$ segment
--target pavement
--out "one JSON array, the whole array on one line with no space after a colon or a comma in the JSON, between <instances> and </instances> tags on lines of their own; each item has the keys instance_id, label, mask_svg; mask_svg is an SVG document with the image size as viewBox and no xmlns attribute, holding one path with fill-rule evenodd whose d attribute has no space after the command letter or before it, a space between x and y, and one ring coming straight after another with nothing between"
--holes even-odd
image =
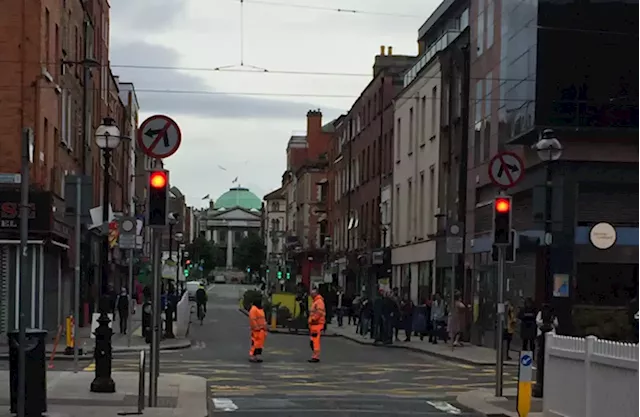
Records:
<instances>
[{"instance_id":1,"label":"pavement","mask_svg":"<svg viewBox=\"0 0 640 417\"><path fill-rule=\"evenodd\" d=\"M457 401L461 404L477 411L486 416L509 417L520 417L516 410L517 404L517 388L509 388L503 390L503 397L495 397L493 390L481 389L462 393L457 397ZM532 398L531 408L528 417L544 417L542 399Z\"/></svg>"},{"instance_id":2,"label":"pavement","mask_svg":"<svg viewBox=\"0 0 640 417\"><path fill-rule=\"evenodd\" d=\"M138 410L138 372L113 372L112 377L116 385L116 393L91 393L89 387L94 378L93 373L79 372L47 372L47 416L52 417L110 417L125 413L132 413ZM143 415L153 417L206 417L208 412L207 407L207 381L201 377L186 375L170 375L162 374L158 381L158 408L146 408ZM9 372L0 370L0 417L10 416L9 409Z\"/></svg>"},{"instance_id":3,"label":"pavement","mask_svg":"<svg viewBox=\"0 0 640 417\"><path fill-rule=\"evenodd\" d=\"M476 402L469 402L461 395L482 390L489 392L494 387L494 367L465 363L406 349L383 349L358 343L343 337L327 337L322 339L321 363L313 364L307 363L310 353L308 338L275 333L267 335L263 364L248 363L250 336L248 318L238 310L238 294L243 288L238 285L221 284L210 288L208 310L203 324L193 323L190 330L191 347L187 349L161 352L160 373L180 385L179 376L192 376L206 382L206 402L210 416L233 411L237 417L261 416L270 417L326 417L337 416L372 417L410 416L443 417L454 415L477 417L484 415ZM136 353L123 353L113 360L114 375L129 374L137 370L138 362ZM516 387L515 366L505 369L505 390ZM93 377L95 364L82 364L78 373ZM73 370L73 362L56 363L56 371ZM502 406L510 406L507 398ZM122 384L116 381L120 393ZM55 400L50 407L57 407Z\"/></svg>"},{"instance_id":4,"label":"pavement","mask_svg":"<svg viewBox=\"0 0 640 417\"><path fill-rule=\"evenodd\" d=\"M129 339L128 335L120 334L116 323L111 325L114 331L112 339L113 354L117 354L137 352L141 350L149 351L149 344L147 344L142 336L141 319L142 306L137 306L136 311L132 318L132 323L131 338ZM83 355L79 355L79 360L84 361L88 361L93 360L93 353L95 340L91 338L90 331L90 327L83 327L78 329L78 345L82 350ZM73 355L64 355L66 343L63 337L58 344L50 343L46 345L47 358L48 362L53 357L54 361L62 361L66 360L73 361ZM170 350L185 349L191 347L191 341L188 339L165 339L161 341L161 350ZM3 343L0 347L0 361L9 359L9 346Z\"/></svg>"}]
</instances>

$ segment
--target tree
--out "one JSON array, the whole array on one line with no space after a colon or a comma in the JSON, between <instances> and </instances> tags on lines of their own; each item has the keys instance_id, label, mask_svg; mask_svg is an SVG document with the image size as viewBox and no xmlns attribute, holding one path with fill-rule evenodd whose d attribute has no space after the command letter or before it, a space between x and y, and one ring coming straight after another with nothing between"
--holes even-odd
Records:
<instances>
[{"instance_id":1,"label":"tree","mask_svg":"<svg viewBox=\"0 0 640 417\"><path fill-rule=\"evenodd\" d=\"M204 270L204 276L208 275L208 272L219 266L224 266L225 262L224 249L217 247L208 241L204 237L200 236L193 241L186 249L189 253L189 258L194 265L202 265Z\"/></svg>"},{"instance_id":2,"label":"tree","mask_svg":"<svg viewBox=\"0 0 640 417\"><path fill-rule=\"evenodd\" d=\"M236 267L245 270L249 267L253 273L253 271L259 271L261 266L264 262L266 249L262 239L257 233L251 233L241 241L234 254L234 262Z\"/></svg>"}]
</instances>

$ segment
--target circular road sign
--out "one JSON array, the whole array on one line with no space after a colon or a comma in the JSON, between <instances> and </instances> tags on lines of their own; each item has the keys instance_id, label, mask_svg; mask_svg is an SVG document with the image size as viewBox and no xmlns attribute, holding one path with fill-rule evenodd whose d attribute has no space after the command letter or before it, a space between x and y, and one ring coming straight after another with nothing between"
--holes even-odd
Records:
<instances>
[{"instance_id":1,"label":"circular road sign","mask_svg":"<svg viewBox=\"0 0 640 417\"><path fill-rule=\"evenodd\" d=\"M524 177L524 164L521 158L513 152L506 151L496 154L490 161L488 165L488 173L491 181L498 186L504 189L513 187Z\"/></svg>"},{"instance_id":2,"label":"circular road sign","mask_svg":"<svg viewBox=\"0 0 640 417\"><path fill-rule=\"evenodd\" d=\"M136 225L135 222L130 219L126 219L122 221L121 225L123 232L127 232L127 233L131 232L135 229Z\"/></svg>"},{"instance_id":3,"label":"circular road sign","mask_svg":"<svg viewBox=\"0 0 640 417\"><path fill-rule=\"evenodd\" d=\"M181 132L179 127L175 121L167 116L163 115L155 115L146 119L141 125L138 131L137 138L138 145L145 154L153 158L160 159L166 158L174 154L178 149L181 143Z\"/></svg>"}]
</instances>

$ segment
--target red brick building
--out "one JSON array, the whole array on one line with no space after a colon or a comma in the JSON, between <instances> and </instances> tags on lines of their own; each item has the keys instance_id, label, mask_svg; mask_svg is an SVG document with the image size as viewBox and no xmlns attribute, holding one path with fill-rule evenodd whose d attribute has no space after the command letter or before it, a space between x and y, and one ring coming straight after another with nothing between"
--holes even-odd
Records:
<instances>
[{"instance_id":1,"label":"red brick building","mask_svg":"<svg viewBox=\"0 0 640 417\"><path fill-rule=\"evenodd\" d=\"M381 54L376 56L373 67L373 79L357 99L348 113L339 121L331 148L331 176L334 180L332 197L334 201L332 213L333 234L332 267L339 283L348 292L357 292L364 286L370 289L375 287L375 280L382 277L390 267L390 255L388 248L381 248L380 199L381 186L390 181L393 171L393 100L402 88L402 77L416 57L392 55L392 49L381 47ZM387 260L385 264L372 263L373 257Z\"/></svg>"},{"instance_id":2,"label":"red brick building","mask_svg":"<svg viewBox=\"0 0 640 417\"><path fill-rule=\"evenodd\" d=\"M19 239L19 219L8 208L19 203L19 196L21 140L23 129L31 128L34 139L33 158L30 175L30 202L34 207L34 217L29 224L29 248L35 267L30 273L35 284L26 287L34 302L26 325L54 331L71 309L72 265L76 262L71 256L73 227L65 221L65 176L82 173L93 177L94 206L101 202L101 155L95 144L93 133L105 116L113 118L122 132L128 131L124 106L118 96L118 85L109 68L109 6L107 0L37 0L17 3L0 13L0 72L3 76L0 97L3 109L0 113L0 207L2 207L0 229L0 277L0 305L10 305L8 309L0 309L0 334L14 327L17 321L13 302L16 285L14 280ZM114 212L123 211L129 200L129 142L124 140L114 153L111 171L111 201ZM97 263L90 245L88 239L83 256L87 265ZM86 284L94 280L92 270L84 267L83 296L88 294ZM85 69L91 72L89 85L85 87ZM89 59L97 61L89 66Z\"/></svg>"},{"instance_id":3,"label":"red brick building","mask_svg":"<svg viewBox=\"0 0 640 417\"><path fill-rule=\"evenodd\" d=\"M335 125L331 122L323 126L322 121L322 113L318 110L310 110L307 114L307 132L305 136L297 135L291 137L287 147L287 170L283 175L283 188L286 199L286 252L287 264L291 275L308 287L311 282L318 283L323 281L323 266L326 256L325 241L329 234L329 222L327 217L328 183L328 173L329 163L328 152Z\"/></svg>"}]
</instances>

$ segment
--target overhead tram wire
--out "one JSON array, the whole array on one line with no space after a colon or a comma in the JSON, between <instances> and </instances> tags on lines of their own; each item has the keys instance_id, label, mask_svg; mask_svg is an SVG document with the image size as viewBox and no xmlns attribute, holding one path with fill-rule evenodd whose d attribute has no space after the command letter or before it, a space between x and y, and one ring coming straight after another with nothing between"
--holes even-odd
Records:
<instances>
[{"instance_id":1,"label":"overhead tram wire","mask_svg":"<svg viewBox=\"0 0 640 417\"><path fill-rule=\"evenodd\" d=\"M136 93L171 94L225 96L236 96L275 97L319 98L336 99L357 99L362 96L357 95L339 94L290 93L251 92L214 91L200 90L181 90L136 88ZM479 100L486 101L520 102L527 101L535 101L535 99L527 98L489 98L484 97ZM574 104L579 103L594 103L593 101L559 100L553 100L552 102L557 104L562 103ZM18 86L4 86L0 85L0 91L21 88ZM425 96L426 99L434 99L439 100L443 98L440 95L436 96ZM40 89L55 89L59 87L48 85L40 87ZM627 105L620 105L620 107L634 107L638 104L631 103ZM474 98L469 98L471 103L477 100ZM92 88L93 91L100 91L100 88ZM415 96L411 96L404 99L415 99Z\"/></svg>"},{"instance_id":2,"label":"overhead tram wire","mask_svg":"<svg viewBox=\"0 0 640 417\"><path fill-rule=\"evenodd\" d=\"M252 4L270 6L301 9L318 11L333 12L348 14L355 14L377 16L395 17L402 18L424 19L424 17L415 15L386 12L380 12L364 10L341 8L335 8L323 6L315 6L296 3L291 3L266 0L229 0L235 2L244 2L248 4Z\"/></svg>"}]
</instances>

